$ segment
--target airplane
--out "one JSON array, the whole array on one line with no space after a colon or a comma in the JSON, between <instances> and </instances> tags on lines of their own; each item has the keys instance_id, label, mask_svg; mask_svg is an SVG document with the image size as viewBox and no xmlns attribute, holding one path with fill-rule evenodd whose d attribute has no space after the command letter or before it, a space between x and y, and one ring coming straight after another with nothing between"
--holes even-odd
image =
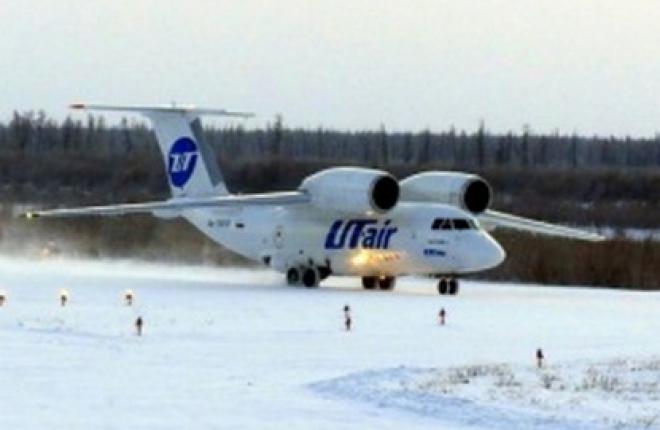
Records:
<instances>
[{"instance_id":1,"label":"airplane","mask_svg":"<svg viewBox=\"0 0 660 430\"><path fill-rule=\"evenodd\" d=\"M215 242L234 252L283 273L288 284L314 288L330 275L351 275L360 277L364 289L392 290L399 275L427 275L438 279L437 288L440 295L453 295L459 292L458 277L494 268L505 260L505 251L489 232L498 227L589 241L603 241L602 236L577 229L524 218L490 209L492 190L487 181L475 174L450 171L428 171L415 174L400 181L387 171L357 167L333 167L322 170L305 178L296 190L258 194L230 194L210 145L204 142L200 117L206 115L247 118L252 114L188 106L116 106L77 103L70 106L78 110L127 112L141 114L151 120L163 158L172 197L161 201L31 211L24 214L27 219L46 217L112 216L147 212L163 220L182 217Z\"/></svg>"}]
</instances>

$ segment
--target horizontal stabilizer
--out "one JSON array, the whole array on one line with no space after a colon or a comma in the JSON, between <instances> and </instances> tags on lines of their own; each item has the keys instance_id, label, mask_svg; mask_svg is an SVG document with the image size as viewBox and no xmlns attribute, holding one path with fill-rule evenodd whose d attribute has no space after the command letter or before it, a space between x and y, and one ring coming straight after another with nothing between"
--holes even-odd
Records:
<instances>
[{"instance_id":1,"label":"horizontal stabilizer","mask_svg":"<svg viewBox=\"0 0 660 430\"><path fill-rule=\"evenodd\" d=\"M548 235L590 241L601 241L606 239L603 236L578 229L534 220L505 213L491 210L487 210L482 214L478 216L479 221L487 228L489 227L493 228L500 227L530 232L531 233Z\"/></svg>"},{"instance_id":2,"label":"horizontal stabilizer","mask_svg":"<svg viewBox=\"0 0 660 430\"><path fill-rule=\"evenodd\" d=\"M182 211L190 209L233 207L261 205L287 205L308 203L309 199L307 193L294 191L295 192L283 192L259 194L219 196L204 198L182 198L163 201L97 206L93 206L74 208L63 208L50 210L25 212L22 216L28 219L43 217L55 218L89 216L112 216L130 214L164 212L177 215Z\"/></svg>"},{"instance_id":3,"label":"horizontal stabilizer","mask_svg":"<svg viewBox=\"0 0 660 430\"><path fill-rule=\"evenodd\" d=\"M81 103L74 103L69 106L73 109L84 110L127 112L133 112L145 114L156 113L168 113L191 114L194 116L208 115L213 116L221 116L247 118L254 116L254 113L229 111L224 109L220 109L200 108L193 105L178 105L130 106L93 104Z\"/></svg>"}]
</instances>

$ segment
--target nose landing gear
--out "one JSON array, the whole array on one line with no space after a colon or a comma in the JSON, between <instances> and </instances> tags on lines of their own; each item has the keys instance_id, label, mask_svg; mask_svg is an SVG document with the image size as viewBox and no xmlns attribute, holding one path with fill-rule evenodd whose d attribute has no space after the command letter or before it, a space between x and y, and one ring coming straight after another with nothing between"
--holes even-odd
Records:
<instances>
[{"instance_id":1,"label":"nose landing gear","mask_svg":"<svg viewBox=\"0 0 660 430\"><path fill-rule=\"evenodd\" d=\"M458 280L454 277L447 277L449 278L442 277L438 282L438 293L441 295L454 295L458 294L459 290L459 284Z\"/></svg>"}]
</instances>

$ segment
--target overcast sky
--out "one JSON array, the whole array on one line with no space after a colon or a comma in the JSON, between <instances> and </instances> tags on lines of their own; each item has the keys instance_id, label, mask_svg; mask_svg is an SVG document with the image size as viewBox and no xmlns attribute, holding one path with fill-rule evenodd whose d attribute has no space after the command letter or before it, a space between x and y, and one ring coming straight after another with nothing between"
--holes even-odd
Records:
<instances>
[{"instance_id":1,"label":"overcast sky","mask_svg":"<svg viewBox=\"0 0 660 430\"><path fill-rule=\"evenodd\" d=\"M536 131L559 130L584 134L652 136L660 129L660 1L553 0L462 1L312 0L235 1L107 0L1 0L0 65L0 116L6 120L13 110L44 110L60 119L66 112L65 105L76 100L131 104L176 102L254 111L259 116L248 123L252 126L262 126L279 112L289 126L353 129L376 128L382 124L394 130L446 129L450 126L473 131L482 118L491 132L518 131L527 123Z\"/></svg>"}]
</instances>

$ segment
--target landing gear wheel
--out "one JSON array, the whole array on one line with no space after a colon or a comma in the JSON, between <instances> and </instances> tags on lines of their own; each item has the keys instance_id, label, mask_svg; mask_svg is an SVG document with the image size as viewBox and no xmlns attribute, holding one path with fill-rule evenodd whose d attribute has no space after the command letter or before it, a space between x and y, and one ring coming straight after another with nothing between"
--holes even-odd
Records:
<instances>
[{"instance_id":1,"label":"landing gear wheel","mask_svg":"<svg viewBox=\"0 0 660 430\"><path fill-rule=\"evenodd\" d=\"M378 285L381 290L386 290L388 291L394 289L395 284L396 282L396 278L391 276L386 276L388 277L379 277L378 280Z\"/></svg>"},{"instance_id":2,"label":"landing gear wheel","mask_svg":"<svg viewBox=\"0 0 660 430\"><path fill-rule=\"evenodd\" d=\"M441 278L438 283L438 293L441 295L454 295L458 294L459 290L459 281L454 277L447 278Z\"/></svg>"},{"instance_id":3,"label":"landing gear wheel","mask_svg":"<svg viewBox=\"0 0 660 430\"><path fill-rule=\"evenodd\" d=\"M298 285L301 281L302 276L301 269L297 267L293 267L289 268L286 274L286 280L288 285Z\"/></svg>"},{"instance_id":4,"label":"landing gear wheel","mask_svg":"<svg viewBox=\"0 0 660 430\"><path fill-rule=\"evenodd\" d=\"M372 289L376 288L377 284L377 277L371 276L363 276L362 279L362 285L364 289L372 290Z\"/></svg>"},{"instance_id":5,"label":"landing gear wheel","mask_svg":"<svg viewBox=\"0 0 660 430\"><path fill-rule=\"evenodd\" d=\"M322 281L328 278L330 275L332 273L330 268L328 267L319 267L320 280Z\"/></svg>"},{"instance_id":6,"label":"landing gear wheel","mask_svg":"<svg viewBox=\"0 0 660 430\"><path fill-rule=\"evenodd\" d=\"M303 270L302 276L302 282L305 287L309 288L318 287L320 280L320 275L318 269L315 267L308 267Z\"/></svg>"},{"instance_id":7,"label":"landing gear wheel","mask_svg":"<svg viewBox=\"0 0 660 430\"><path fill-rule=\"evenodd\" d=\"M448 283L448 292L450 295L454 295L458 294L459 290L459 283L457 279L455 278L450 278L449 282Z\"/></svg>"},{"instance_id":8,"label":"landing gear wheel","mask_svg":"<svg viewBox=\"0 0 660 430\"><path fill-rule=\"evenodd\" d=\"M448 282L446 278L441 278L438 283L438 293L441 295L446 295L448 291Z\"/></svg>"}]
</instances>

